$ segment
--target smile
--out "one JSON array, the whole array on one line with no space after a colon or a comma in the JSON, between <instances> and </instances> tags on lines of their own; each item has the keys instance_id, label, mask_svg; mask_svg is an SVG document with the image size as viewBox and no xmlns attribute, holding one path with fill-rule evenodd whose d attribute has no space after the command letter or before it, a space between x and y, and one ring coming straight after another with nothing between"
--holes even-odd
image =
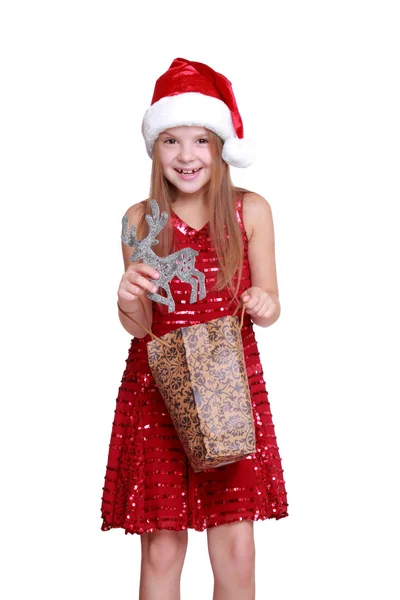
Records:
<instances>
[{"instance_id":1,"label":"smile","mask_svg":"<svg viewBox=\"0 0 400 600\"><path fill-rule=\"evenodd\" d=\"M180 169L176 169L180 174L191 175L198 172L200 169L199 167L198 169L186 170Z\"/></svg>"}]
</instances>

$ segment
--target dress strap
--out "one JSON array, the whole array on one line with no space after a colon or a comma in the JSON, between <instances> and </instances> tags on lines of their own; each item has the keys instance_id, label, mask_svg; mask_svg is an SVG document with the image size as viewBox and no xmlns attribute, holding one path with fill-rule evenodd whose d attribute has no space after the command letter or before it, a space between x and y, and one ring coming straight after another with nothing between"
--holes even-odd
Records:
<instances>
[{"instance_id":1,"label":"dress strap","mask_svg":"<svg viewBox=\"0 0 400 600\"><path fill-rule=\"evenodd\" d=\"M243 192L238 195L238 197L236 201L236 217L243 235L243 239L247 241L247 236L244 225L243 218L243 202L244 196L246 192Z\"/></svg>"}]
</instances>

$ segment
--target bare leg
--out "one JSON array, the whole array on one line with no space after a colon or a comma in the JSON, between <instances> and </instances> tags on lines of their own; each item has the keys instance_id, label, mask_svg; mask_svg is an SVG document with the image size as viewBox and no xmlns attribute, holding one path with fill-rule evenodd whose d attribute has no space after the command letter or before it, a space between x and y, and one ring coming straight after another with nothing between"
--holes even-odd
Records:
<instances>
[{"instance_id":1,"label":"bare leg","mask_svg":"<svg viewBox=\"0 0 400 600\"><path fill-rule=\"evenodd\" d=\"M142 556L139 600L180 600L180 579L186 553L188 537L187 530L178 532L166 530L157 532L144 534L141 535Z\"/></svg>"},{"instance_id":2,"label":"bare leg","mask_svg":"<svg viewBox=\"0 0 400 600\"><path fill-rule=\"evenodd\" d=\"M253 525L253 521L249 520L243 521L214 527L207 529L209 554L214 577L214 593L213 600L255 600L255 551Z\"/></svg>"}]
</instances>

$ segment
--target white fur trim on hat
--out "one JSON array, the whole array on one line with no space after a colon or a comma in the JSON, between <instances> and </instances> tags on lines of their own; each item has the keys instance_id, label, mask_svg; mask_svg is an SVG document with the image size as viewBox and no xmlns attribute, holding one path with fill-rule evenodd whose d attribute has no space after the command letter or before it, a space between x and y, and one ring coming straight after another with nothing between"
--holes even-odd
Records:
<instances>
[{"instance_id":1,"label":"white fur trim on hat","mask_svg":"<svg viewBox=\"0 0 400 600\"><path fill-rule=\"evenodd\" d=\"M236 136L232 121L231 113L228 107L222 100L196 92L186 92L176 95L163 97L148 108L144 116L142 124L142 131L149 156L151 157L153 146L160 133L169 128L180 126L202 126L214 132L225 141L228 138Z\"/></svg>"}]
</instances>

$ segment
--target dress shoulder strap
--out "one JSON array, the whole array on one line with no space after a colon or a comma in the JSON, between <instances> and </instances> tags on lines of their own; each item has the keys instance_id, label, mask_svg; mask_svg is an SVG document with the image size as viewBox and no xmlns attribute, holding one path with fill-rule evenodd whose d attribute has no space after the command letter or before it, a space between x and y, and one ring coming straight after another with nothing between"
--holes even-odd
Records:
<instances>
[{"instance_id":1,"label":"dress shoulder strap","mask_svg":"<svg viewBox=\"0 0 400 600\"><path fill-rule=\"evenodd\" d=\"M244 227L243 218L243 200L246 192L240 192L236 200L236 217L239 224L241 230L245 237L246 239L247 237L246 232Z\"/></svg>"}]
</instances>

